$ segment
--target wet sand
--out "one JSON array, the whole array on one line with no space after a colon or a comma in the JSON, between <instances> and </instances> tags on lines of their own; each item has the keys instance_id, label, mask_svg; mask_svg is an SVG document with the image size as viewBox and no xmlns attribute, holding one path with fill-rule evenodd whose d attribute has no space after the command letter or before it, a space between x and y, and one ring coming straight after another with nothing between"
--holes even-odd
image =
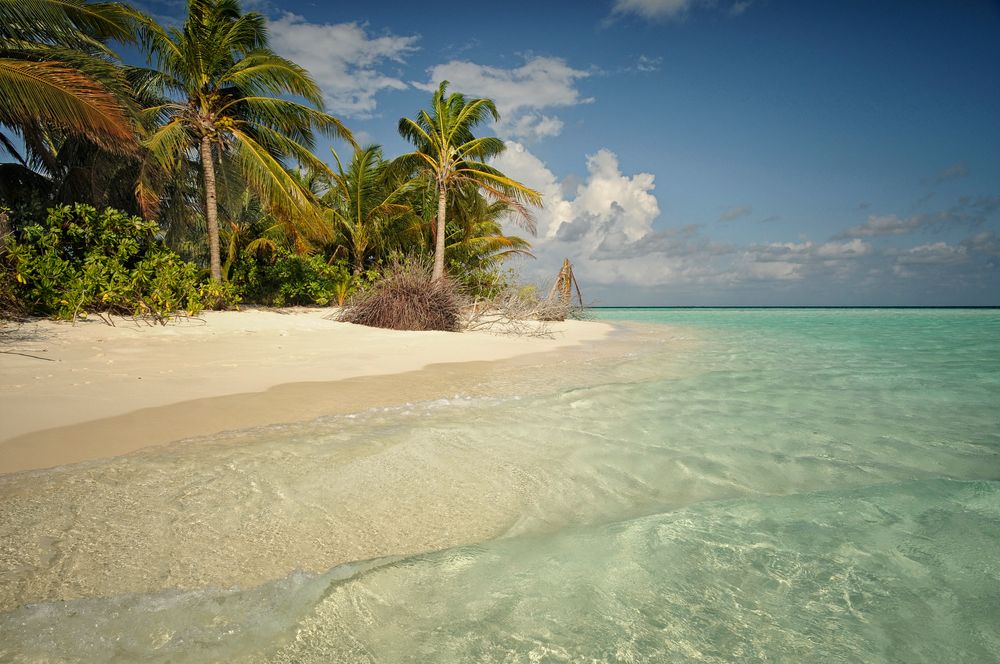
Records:
<instances>
[{"instance_id":1,"label":"wet sand","mask_svg":"<svg viewBox=\"0 0 1000 664\"><path fill-rule=\"evenodd\" d=\"M613 328L604 323L572 321L550 324L548 336L501 336L485 333L401 332L360 327L328 320L330 309L302 309L291 313L273 311L207 312L199 319L180 319L165 326L152 326L119 319L114 327L93 319L74 325L39 320L7 332L0 341L0 472L0 474L57 466L125 454L150 446L236 429L297 421L447 396L456 392L455 383L475 381L477 362L491 362L576 347L606 338Z\"/></svg>"},{"instance_id":2,"label":"wet sand","mask_svg":"<svg viewBox=\"0 0 1000 664\"><path fill-rule=\"evenodd\" d=\"M540 445L534 437L512 440L518 416L482 424L470 438L461 413L495 402L500 412L545 412L553 425L572 421L573 406L541 407L535 399L576 401L573 390L598 381L634 380L648 366L663 374L662 363L645 361L649 352L681 358L693 342L683 334L615 329L600 340L495 361L437 364L417 371L328 382L283 384L256 394L228 395L160 406L55 430L103 440L101 449L109 453L108 438L141 436L142 449L88 462L0 475L0 566L7 571L0 586L0 612L29 603L203 588L252 587L300 570L318 574L344 563L429 551L547 527L549 516L537 513L537 505L555 503L555 522L597 499L603 489L585 499L568 489L578 480L573 459L578 442L573 431ZM154 446L144 432L201 417L238 418L233 431ZM295 424L274 424L272 414L280 412ZM259 420L271 425L254 428L249 422ZM68 451L49 449L50 459Z\"/></svg>"}]
</instances>

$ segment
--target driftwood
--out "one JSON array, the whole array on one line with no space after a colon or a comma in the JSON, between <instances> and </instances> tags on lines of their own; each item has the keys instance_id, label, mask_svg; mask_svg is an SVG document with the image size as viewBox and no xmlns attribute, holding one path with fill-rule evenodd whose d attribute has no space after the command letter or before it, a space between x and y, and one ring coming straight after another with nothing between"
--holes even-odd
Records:
<instances>
[{"instance_id":1,"label":"driftwood","mask_svg":"<svg viewBox=\"0 0 1000 664\"><path fill-rule=\"evenodd\" d=\"M488 300L474 302L465 309L463 323L464 329L489 331L495 333L519 336L552 337L552 332L549 323L553 321L563 321L568 317L579 318L583 317L584 307L572 305L572 299L564 298L559 294L539 300L533 295L525 295L513 289L507 289L499 295Z\"/></svg>"},{"instance_id":2,"label":"driftwood","mask_svg":"<svg viewBox=\"0 0 1000 664\"><path fill-rule=\"evenodd\" d=\"M542 320L562 321L573 312L573 293L575 288L579 310L584 308L581 291L569 259L565 260L545 301L549 306L546 314L552 316L551 318L543 318Z\"/></svg>"},{"instance_id":3,"label":"driftwood","mask_svg":"<svg viewBox=\"0 0 1000 664\"><path fill-rule=\"evenodd\" d=\"M52 358L48 358L17 351L0 350L0 354L6 354L17 355L39 360L48 361L56 361Z\"/></svg>"},{"instance_id":4,"label":"driftwood","mask_svg":"<svg viewBox=\"0 0 1000 664\"><path fill-rule=\"evenodd\" d=\"M468 330L480 330L503 335L538 337L550 338L552 334L548 324L544 321L552 318L543 318L540 312L547 307L546 303L528 299L512 289L508 289L493 298L486 300L477 300L467 306L463 312L462 328Z\"/></svg>"}]
</instances>

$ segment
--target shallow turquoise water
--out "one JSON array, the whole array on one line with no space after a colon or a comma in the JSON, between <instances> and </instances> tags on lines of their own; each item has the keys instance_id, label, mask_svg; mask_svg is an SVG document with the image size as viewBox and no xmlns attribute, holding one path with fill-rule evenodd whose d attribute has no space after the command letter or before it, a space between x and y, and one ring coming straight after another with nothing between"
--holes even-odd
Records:
<instances>
[{"instance_id":1,"label":"shallow turquoise water","mask_svg":"<svg viewBox=\"0 0 1000 664\"><path fill-rule=\"evenodd\" d=\"M467 499L469 515L428 504L397 506L412 523L434 521L443 531L476 521L500 524L494 535L443 550L341 566L324 573L297 573L256 586L121 594L25 606L0 615L0 661L102 661L407 662L614 662L669 661L1000 662L1000 310L621 309L597 311L600 319L667 325L695 343L680 353L640 353L592 376L586 387L556 389L530 399L460 400L417 408L248 433L239 446L225 445L188 459L181 450L89 467L58 485L87 487L163 487L169 529L193 516L194 495L231 512L223 497L247 483L276 488L266 509L286 520L308 520L331 497L321 467L345 447L375 445L404 462L409 474ZM372 492L392 492L394 484L368 485Z\"/></svg>"}]
</instances>

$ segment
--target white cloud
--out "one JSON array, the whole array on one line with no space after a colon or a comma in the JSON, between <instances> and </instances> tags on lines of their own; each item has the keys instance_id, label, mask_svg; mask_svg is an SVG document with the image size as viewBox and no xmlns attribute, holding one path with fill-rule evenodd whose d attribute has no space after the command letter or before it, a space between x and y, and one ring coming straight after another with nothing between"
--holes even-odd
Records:
<instances>
[{"instance_id":1,"label":"white cloud","mask_svg":"<svg viewBox=\"0 0 1000 664\"><path fill-rule=\"evenodd\" d=\"M497 132L513 139L533 143L547 137L558 135L561 131L564 123L558 117L532 113L515 116L509 123L501 117L501 125Z\"/></svg>"},{"instance_id":2,"label":"white cloud","mask_svg":"<svg viewBox=\"0 0 1000 664\"><path fill-rule=\"evenodd\" d=\"M855 239L843 242L830 241L819 245L816 249L816 255L825 258L850 258L868 255L872 252L872 246L858 239Z\"/></svg>"},{"instance_id":3,"label":"white cloud","mask_svg":"<svg viewBox=\"0 0 1000 664\"><path fill-rule=\"evenodd\" d=\"M896 215L870 215L864 224L849 228L843 233L843 237L863 237L906 234L914 231L927 223L923 215L912 216L908 218L901 218Z\"/></svg>"},{"instance_id":4,"label":"white cloud","mask_svg":"<svg viewBox=\"0 0 1000 664\"><path fill-rule=\"evenodd\" d=\"M612 16L627 15L631 14L650 21L666 21L683 19L693 8L700 7L721 10L731 17L736 17L745 13L753 3L752 0L738 0L732 3L724 3L717 0L616 0L612 9Z\"/></svg>"},{"instance_id":5,"label":"white cloud","mask_svg":"<svg viewBox=\"0 0 1000 664\"><path fill-rule=\"evenodd\" d=\"M403 63L407 55L417 50L418 37L393 35L371 36L365 26L357 23L325 24L311 23L296 14L287 13L269 22L270 44L275 51L306 68L323 89L328 107L333 113L355 118L371 117L377 106L375 98L380 91L407 89L407 84L398 78L385 73L379 68L388 63Z\"/></svg>"},{"instance_id":6,"label":"white cloud","mask_svg":"<svg viewBox=\"0 0 1000 664\"><path fill-rule=\"evenodd\" d=\"M671 19L678 18L686 14L695 3L695 0L616 0L612 12L616 14L633 14L646 19L655 20Z\"/></svg>"},{"instance_id":7,"label":"white cloud","mask_svg":"<svg viewBox=\"0 0 1000 664\"><path fill-rule=\"evenodd\" d=\"M873 253L873 247L859 239L841 242L833 241L818 243L808 241L797 243L768 243L751 245L744 250L735 265L735 272L738 276L741 271L752 278L765 280L770 279L786 281L801 280L811 275L825 274L835 278L843 278L853 272L855 260Z\"/></svg>"},{"instance_id":8,"label":"white cloud","mask_svg":"<svg viewBox=\"0 0 1000 664\"><path fill-rule=\"evenodd\" d=\"M544 163L521 144L508 141L508 150L495 164L505 173L543 193L545 206L537 215L539 233L533 248L538 260L525 266L527 275L540 280L551 279L565 257L573 261L580 279L591 284L636 287L657 287L699 284L728 287L758 282L786 283L816 277L841 280L862 269L864 260L873 254L873 246L860 239L753 244L741 247L704 236L701 226L692 224L656 229L654 225L661 211L655 192L655 177L649 173L624 174L616 154L605 148L587 157L587 177L560 182Z\"/></svg>"},{"instance_id":9,"label":"white cloud","mask_svg":"<svg viewBox=\"0 0 1000 664\"><path fill-rule=\"evenodd\" d=\"M662 68L663 58L661 57L652 57L644 55L639 55L633 68L635 71L643 73L649 73L658 71Z\"/></svg>"},{"instance_id":10,"label":"white cloud","mask_svg":"<svg viewBox=\"0 0 1000 664\"><path fill-rule=\"evenodd\" d=\"M843 238L851 238L902 235L913 233L922 230L940 230L954 225L972 227L980 226L997 216L1000 211L1000 196L987 195L971 197L965 196L959 198L956 203L946 209L932 213L924 213L902 218L894 214L886 215L870 215L864 224L851 227L839 235Z\"/></svg>"},{"instance_id":11,"label":"white cloud","mask_svg":"<svg viewBox=\"0 0 1000 664\"><path fill-rule=\"evenodd\" d=\"M881 287L891 298L904 281L886 280L892 274L910 284L949 284L948 288L968 288L970 274L984 281L1000 267L1000 238L991 230L972 235L960 243L932 242L906 248L877 248L875 236L908 233L913 223L892 214L871 223L869 237L838 237L825 241L760 242L740 245L707 237L707 226L692 224L666 226L660 218L662 202L657 199L656 179L652 173L627 173L614 153L606 148L586 157L586 175L559 179L547 165L522 144L508 140L508 150L496 162L499 169L543 193L545 207L537 213L539 233L532 245L537 259L521 266L524 277L541 282L552 281L563 259L569 257L584 288L623 299L681 294L725 294L724 299L738 302L741 295L770 302L793 294L819 301L844 301L866 297ZM969 224L994 208L992 198L968 199L920 224L962 221Z\"/></svg>"},{"instance_id":12,"label":"white cloud","mask_svg":"<svg viewBox=\"0 0 1000 664\"><path fill-rule=\"evenodd\" d=\"M942 275L942 271L967 262L969 257L967 248L963 245L952 245L945 242L935 242L904 249L894 249L886 252L886 256L894 256L893 272L897 277L910 279L918 276L922 273L928 273Z\"/></svg>"},{"instance_id":13,"label":"white cloud","mask_svg":"<svg viewBox=\"0 0 1000 664\"><path fill-rule=\"evenodd\" d=\"M733 3L728 10L728 14L733 17L742 15L744 13L748 10L752 3L750 0L742 0Z\"/></svg>"},{"instance_id":14,"label":"white cloud","mask_svg":"<svg viewBox=\"0 0 1000 664\"><path fill-rule=\"evenodd\" d=\"M442 80L450 81L450 89L472 96L491 98L497 105L502 118L496 129L499 136L530 142L556 135L561 131L563 124L558 117L540 114L545 109L571 106L593 102L592 98L582 97L576 82L589 76L589 72L572 68L561 58L537 56L529 59L521 66L509 69L456 60L434 66L428 70L429 81L425 83L412 83L415 87L429 91L436 90Z\"/></svg>"},{"instance_id":15,"label":"white cloud","mask_svg":"<svg viewBox=\"0 0 1000 664\"><path fill-rule=\"evenodd\" d=\"M652 192L655 186L653 174L641 173L629 176L622 174L616 155L605 148L587 157L587 177L564 193L563 186L545 164L521 144L508 140L508 150L496 162L497 167L510 176L542 192L546 206L537 212L538 236L534 244L540 261L528 267L540 278L554 275L563 258L568 257L586 273L589 279L607 283L633 277L628 261L600 259L601 254L611 255L619 250L641 240L652 232L652 223L660 214L658 202Z\"/></svg>"},{"instance_id":16,"label":"white cloud","mask_svg":"<svg viewBox=\"0 0 1000 664\"><path fill-rule=\"evenodd\" d=\"M920 245L904 250L891 251L887 254L896 256L896 263L900 265L948 265L965 262L968 256L966 247L961 245L953 245L943 242L937 242Z\"/></svg>"},{"instance_id":17,"label":"white cloud","mask_svg":"<svg viewBox=\"0 0 1000 664\"><path fill-rule=\"evenodd\" d=\"M990 257L1000 256L1000 238L992 231L985 231L969 238L962 242L962 246L975 253Z\"/></svg>"}]
</instances>

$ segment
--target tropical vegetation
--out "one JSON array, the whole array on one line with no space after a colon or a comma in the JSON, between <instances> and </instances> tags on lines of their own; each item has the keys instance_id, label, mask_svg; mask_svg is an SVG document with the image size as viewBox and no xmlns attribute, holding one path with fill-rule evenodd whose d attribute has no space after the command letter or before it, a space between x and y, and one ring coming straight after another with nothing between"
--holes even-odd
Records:
<instances>
[{"instance_id":1,"label":"tropical vegetation","mask_svg":"<svg viewBox=\"0 0 1000 664\"><path fill-rule=\"evenodd\" d=\"M197 266L181 259L155 239L157 224L110 208L99 211L88 204L51 208L45 222L27 226L19 239L7 242L5 247L7 263L12 267L14 295L32 312L60 319L73 319L93 313L107 312L135 316L150 316L161 319L178 310L196 313L206 306L235 305L238 301L236 294L199 279Z\"/></svg>"},{"instance_id":2,"label":"tropical vegetation","mask_svg":"<svg viewBox=\"0 0 1000 664\"><path fill-rule=\"evenodd\" d=\"M526 204L541 205L541 195L508 177L485 162L499 155L506 149L503 141L496 137L475 137L473 130L490 119L499 120L499 114L493 101L481 98L469 99L457 92L446 96L448 82L443 80L432 98L431 111L420 110L416 119L402 118L399 123L399 133L416 146L418 150L401 156L400 160L434 185L437 196L437 212L435 232L433 280L441 279L445 272L446 225L449 196L466 185L471 185L499 201L518 214L523 223L533 232L534 227Z\"/></svg>"},{"instance_id":3,"label":"tropical vegetation","mask_svg":"<svg viewBox=\"0 0 1000 664\"><path fill-rule=\"evenodd\" d=\"M399 122L399 133L413 145L413 152L389 159L378 144L357 146L347 126L324 110L323 93L305 69L270 50L265 16L242 10L238 0L187 0L186 20L170 28L128 5L72 0L0 0L0 152L9 158L0 168L0 294L23 311L66 318L97 310L136 314L232 306L239 301L276 306L343 304L404 265L411 285L422 261L430 265L429 282L446 281L476 297L502 291L509 276L505 263L511 256L530 253L529 241L502 230L508 218L533 233L530 207L541 204L541 195L489 165L506 147L500 139L475 133L499 115L493 101L450 92L446 81L432 94L429 108ZM114 48L128 44L145 55L142 66L124 63ZM349 153L316 156L320 137L334 141Z\"/></svg>"}]
</instances>

